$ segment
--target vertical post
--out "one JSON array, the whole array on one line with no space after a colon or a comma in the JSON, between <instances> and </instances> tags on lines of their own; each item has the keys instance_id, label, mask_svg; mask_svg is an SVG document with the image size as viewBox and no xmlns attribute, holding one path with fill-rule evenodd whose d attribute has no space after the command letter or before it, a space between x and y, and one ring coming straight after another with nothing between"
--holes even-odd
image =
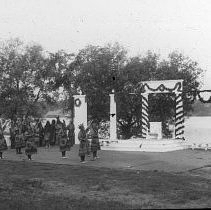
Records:
<instances>
[{"instance_id":1,"label":"vertical post","mask_svg":"<svg viewBox=\"0 0 211 210\"><path fill-rule=\"evenodd\" d=\"M117 132L116 117L116 104L114 96L114 90L112 90L112 94L110 94L110 140L116 140L117 138Z\"/></svg>"},{"instance_id":2,"label":"vertical post","mask_svg":"<svg viewBox=\"0 0 211 210\"><path fill-rule=\"evenodd\" d=\"M176 95L176 108L175 125L175 138L178 139L184 139L184 118L183 105L182 94L177 92Z\"/></svg>"},{"instance_id":3,"label":"vertical post","mask_svg":"<svg viewBox=\"0 0 211 210\"><path fill-rule=\"evenodd\" d=\"M74 95L74 118L75 134L75 143L78 144L79 144L78 136L79 130L78 126L83 123L83 124L86 129L87 125L87 104L86 100L85 95Z\"/></svg>"},{"instance_id":4,"label":"vertical post","mask_svg":"<svg viewBox=\"0 0 211 210\"><path fill-rule=\"evenodd\" d=\"M147 138L148 136L149 128L149 124L148 109L148 93L143 93L142 96L142 136L143 138Z\"/></svg>"}]
</instances>

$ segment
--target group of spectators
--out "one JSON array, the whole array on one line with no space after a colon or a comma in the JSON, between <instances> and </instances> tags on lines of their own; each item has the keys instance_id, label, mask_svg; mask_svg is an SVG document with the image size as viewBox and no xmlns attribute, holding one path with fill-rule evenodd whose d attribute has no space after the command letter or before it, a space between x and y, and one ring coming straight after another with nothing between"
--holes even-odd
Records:
<instances>
[{"instance_id":1,"label":"group of spectators","mask_svg":"<svg viewBox=\"0 0 211 210\"><path fill-rule=\"evenodd\" d=\"M62 122L58 116L56 120L52 120L52 122L48 121L47 121L45 125L42 124L42 120L40 119L34 119L27 117L29 118L22 118L24 119L19 118L15 121L11 121L10 131L11 147L14 148L17 146L16 137L17 133L22 134L24 135L27 131L35 136L35 144L40 147L43 146L50 147L50 145L58 145L59 143L59 139L61 131L61 129L65 131L69 137L74 137L74 127L72 120L70 120L70 124L66 125L65 121ZM74 145L74 138L71 138L70 140Z\"/></svg>"},{"instance_id":2,"label":"group of spectators","mask_svg":"<svg viewBox=\"0 0 211 210\"><path fill-rule=\"evenodd\" d=\"M71 147L75 144L75 129L72 118L67 126L64 120L63 123L57 116L57 119L51 122L47 121L44 127L40 119L35 120L31 118L19 118L13 121L7 120L9 121L2 122L0 119L0 159L4 158L3 157L3 151L7 150L7 146L6 141L4 137L4 132L9 123L10 131L11 148L16 149L16 154L22 154L22 149L25 148L25 153L30 161L33 154L37 153L37 147L41 146L45 146L47 150L52 145L59 145L60 151L62 155L62 158L66 158L66 151L69 151ZM83 123L79 127L80 131L77 135L79 140L79 154L82 163L85 163L85 158L87 154L89 157L92 152L93 156L93 161L100 157L97 156L97 151L100 150L100 146L98 133L99 127L97 122L92 121L85 130Z\"/></svg>"},{"instance_id":3,"label":"group of spectators","mask_svg":"<svg viewBox=\"0 0 211 210\"><path fill-rule=\"evenodd\" d=\"M37 152L37 147L41 146L45 146L48 148L52 145L56 145L56 144L60 146L60 150L62 154L62 157L65 157L66 151L69 151L71 147L75 144L75 138L74 140L75 135L74 130L75 130L74 125L71 119L70 122L67 126L64 120L63 123L57 116L57 120L53 120L51 124L48 120L44 126L42 124L41 119L33 119L29 117L25 118L17 118L16 120L10 121L6 121L5 123L0 122L0 158L2 158L3 151L7 149L7 145L5 144L4 133L5 127L8 126L8 122L9 122L10 126L10 132L11 148L16 148L16 154L22 154L21 148L25 148L25 152L29 160L31 160L31 155Z\"/></svg>"}]
</instances>

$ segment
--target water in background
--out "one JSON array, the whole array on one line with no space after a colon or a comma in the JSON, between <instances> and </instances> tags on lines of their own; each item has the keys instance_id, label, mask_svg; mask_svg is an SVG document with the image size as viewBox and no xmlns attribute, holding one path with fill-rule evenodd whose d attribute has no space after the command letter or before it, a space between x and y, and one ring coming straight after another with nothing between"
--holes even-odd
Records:
<instances>
[{"instance_id":1,"label":"water in background","mask_svg":"<svg viewBox=\"0 0 211 210\"><path fill-rule=\"evenodd\" d=\"M185 119L185 138L187 142L187 144L191 144L196 143L197 145L200 144L207 144L211 145L211 117L190 117ZM8 146L10 146L10 144L9 135L5 135L5 137L7 141ZM70 120L64 119L67 124L70 122L68 121ZM63 121L63 118L61 118L59 119ZM51 121L53 119L46 119Z\"/></svg>"},{"instance_id":2,"label":"water in background","mask_svg":"<svg viewBox=\"0 0 211 210\"><path fill-rule=\"evenodd\" d=\"M186 139L188 143L205 144L211 144L211 117L190 117L185 119L185 139Z\"/></svg>"}]
</instances>

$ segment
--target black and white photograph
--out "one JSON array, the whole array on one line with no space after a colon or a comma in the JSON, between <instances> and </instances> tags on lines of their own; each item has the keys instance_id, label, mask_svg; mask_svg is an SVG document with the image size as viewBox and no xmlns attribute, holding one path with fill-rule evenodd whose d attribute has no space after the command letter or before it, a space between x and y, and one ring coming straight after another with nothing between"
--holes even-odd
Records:
<instances>
[{"instance_id":1,"label":"black and white photograph","mask_svg":"<svg viewBox=\"0 0 211 210\"><path fill-rule=\"evenodd\" d=\"M0 210L108 210L141 209L211 209L211 0L205 0L0 0Z\"/></svg>"}]
</instances>

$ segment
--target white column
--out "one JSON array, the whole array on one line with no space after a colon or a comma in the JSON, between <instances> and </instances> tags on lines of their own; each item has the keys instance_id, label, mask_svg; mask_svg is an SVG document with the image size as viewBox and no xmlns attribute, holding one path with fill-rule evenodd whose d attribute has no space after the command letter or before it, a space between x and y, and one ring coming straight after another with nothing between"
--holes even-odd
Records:
<instances>
[{"instance_id":1,"label":"white column","mask_svg":"<svg viewBox=\"0 0 211 210\"><path fill-rule=\"evenodd\" d=\"M110 140L116 140L117 138L117 132L116 117L116 103L114 98L114 94L113 92L115 91L112 91L112 94L110 94Z\"/></svg>"},{"instance_id":2,"label":"white column","mask_svg":"<svg viewBox=\"0 0 211 210\"><path fill-rule=\"evenodd\" d=\"M83 123L83 124L86 129L87 125L87 103L85 99L85 95L74 95L74 118L75 134L75 143L78 144L79 144L78 136L79 130L78 126Z\"/></svg>"}]
</instances>

